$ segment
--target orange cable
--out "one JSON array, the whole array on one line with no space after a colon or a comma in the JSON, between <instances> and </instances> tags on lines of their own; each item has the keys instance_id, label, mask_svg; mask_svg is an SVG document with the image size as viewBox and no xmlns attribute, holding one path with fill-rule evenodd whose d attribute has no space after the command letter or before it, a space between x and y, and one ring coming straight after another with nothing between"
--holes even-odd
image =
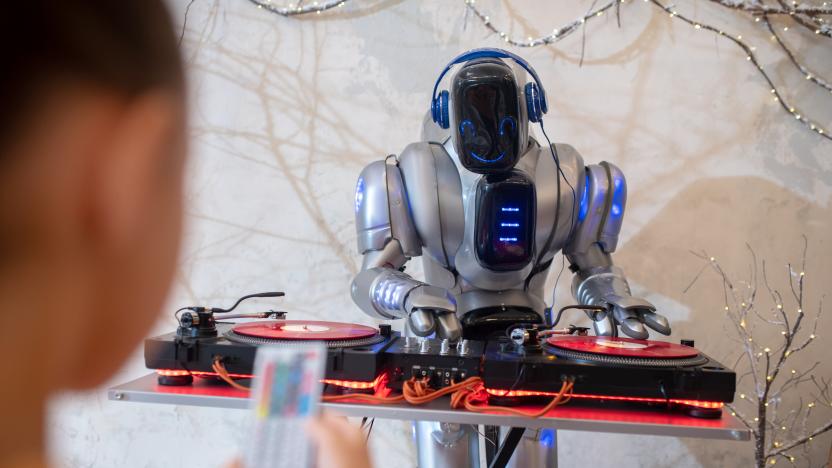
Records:
<instances>
[{"instance_id":1,"label":"orange cable","mask_svg":"<svg viewBox=\"0 0 832 468\"><path fill-rule=\"evenodd\" d=\"M226 369L222 363L219 359L215 359L212 365L213 369L221 379L230 385L234 388L242 391L249 392L250 388L244 386L238 383L231 378Z\"/></svg>"},{"instance_id":2,"label":"orange cable","mask_svg":"<svg viewBox=\"0 0 832 468\"><path fill-rule=\"evenodd\" d=\"M484 390L484 388L480 388L473 392L465 394L463 397L458 397L452 400L458 407L461 403L464 408L473 412L502 412L532 418L538 418L545 415L555 407L567 403L571 398L570 394L574 384L570 382L564 382L560 390L553 400L539 410L530 412L509 407L504 407L488 405L487 400L487 394ZM485 404L475 404L475 401L485 401Z\"/></svg>"}]
</instances>

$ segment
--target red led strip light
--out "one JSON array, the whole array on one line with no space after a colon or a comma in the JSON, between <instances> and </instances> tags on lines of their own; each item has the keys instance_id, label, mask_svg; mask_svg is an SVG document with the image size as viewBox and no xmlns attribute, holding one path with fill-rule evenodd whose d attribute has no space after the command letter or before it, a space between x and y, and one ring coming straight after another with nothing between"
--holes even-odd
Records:
<instances>
[{"instance_id":1,"label":"red led strip light","mask_svg":"<svg viewBox=\"0 0 832 468\"><path fill-rule=\"evenodd\" d=\"M720 409L724 407L724 402L718 402L680 399L669 399L642 397L636 397L582 394L573 393L569 395L573 398L593 399L602 400L653 403L671 403L697 407L707 409ZM489 394L499 397L517 397L546 396L550 397L558 394L551 392L516 390L485 389Z\"/></svg>"},{"instance_id":2,"label":"red led strip light","mask_svg":"<svg viewBox=\"0 0 832 468\"><path fill-rule=\"evenodd\" d=\"M374 381L357 381L345 380L323 379L321 383L352 389L371 389L377 386L384 376L384 374L380 374ZM156 369L157 374L161 376L171 377L192 375L197 376L216 377L219 375L215 372L193 371L175 369ZM228 375L233 378L251 379L254 375L246 374L239 374L229 373Z\"/></svg>"}]
</instances>

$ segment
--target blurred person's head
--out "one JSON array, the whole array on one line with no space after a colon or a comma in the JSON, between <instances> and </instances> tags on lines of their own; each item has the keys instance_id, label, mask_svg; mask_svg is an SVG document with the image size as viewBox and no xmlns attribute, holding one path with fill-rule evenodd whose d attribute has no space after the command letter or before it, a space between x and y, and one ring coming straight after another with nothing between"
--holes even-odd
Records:
<instances>
[{"instance_id":1,"label":"blurred person's head","mask_svg":"<svg viewBox=\"0 0 832 468\"><path fill-rule=\"evenodd\" d=\"M0 107L0 303L3 386L15 381L36 398L44 398L55 390L85 388L102 384L120 365L152 326L172 280L180 237L182 175L185 152L184 77L173 24L161 0L100 0L64 1L29 0L6 3L0 16Z\"/></svg>"}]
</instances>

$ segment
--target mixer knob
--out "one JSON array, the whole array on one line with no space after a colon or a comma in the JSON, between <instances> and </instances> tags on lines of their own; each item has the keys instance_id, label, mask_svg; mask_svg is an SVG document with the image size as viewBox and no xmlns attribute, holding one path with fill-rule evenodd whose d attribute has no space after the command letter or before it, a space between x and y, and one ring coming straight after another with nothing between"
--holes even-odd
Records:
<instances>
[{"instance_id":1,"label":"mixer knob","mask_svg":"<svg viewBox=\"0 0 832 468\"><path fill-rule=\"evenodd\" d=\"M469 345L469 340L465 339L463 339L457 343L457 353L460 355L466 355L469 353L470 343Z\"/></svg>"},{"instance_id":2,"label":"mixer knob","mask_svg":"<svg viewBox=\"0 0 832 468\"><path fill-rule=\"evenodd\" d=\"M449 354L450 350L450 343L449 339L445 338L446 339L442 339L440 346L440 355L445 355Z\"/></svg>"},{"instance_id":3,"label":"mixer knob","mask_svg":"<svg viewBox=\"0 0 832 468\"><path fill-rule=\"evenodd\" d=\"M430 350L430 341L426 338L422 338L419 344L419 352L423 354L427 354Z\"/></svg>"}]
</instances>

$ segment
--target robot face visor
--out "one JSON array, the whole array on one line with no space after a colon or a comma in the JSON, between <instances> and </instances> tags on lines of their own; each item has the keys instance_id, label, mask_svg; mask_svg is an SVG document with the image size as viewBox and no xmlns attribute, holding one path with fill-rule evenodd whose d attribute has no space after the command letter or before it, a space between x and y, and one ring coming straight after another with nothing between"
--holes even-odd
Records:
<instances>
[{"instance_id":1,"label":"robot face visor","mask_svg":"<svg viewBox=\"0 0 832 468\"><path fill-rule=\"evenodd\" d=\"M463 69L455 82L454 90L453 109L456 125L455 146L461 162L469 171L480 173L489 173L505 171L512 168L517 163L519 148L519 106L518 93L513 76L505 67L492 65L472 70ZM480 74L476 71L491 71L492 73ZM481 70L488 67L492 70Z\"/></svg>"}]
</instances>

